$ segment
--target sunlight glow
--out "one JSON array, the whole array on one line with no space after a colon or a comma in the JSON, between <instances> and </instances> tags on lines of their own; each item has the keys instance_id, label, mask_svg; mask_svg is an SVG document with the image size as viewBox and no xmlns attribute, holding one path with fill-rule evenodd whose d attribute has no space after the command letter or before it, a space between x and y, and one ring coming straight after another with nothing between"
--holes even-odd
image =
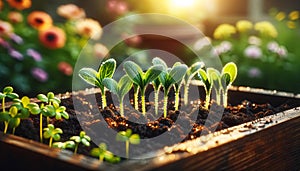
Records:
<instances>
[{"instance_id":1,"label":"sunlight glow","mask_svg":"<svg viewBox=\"0 0 300 171\"><path fill-rule=\"evenodd\" d=\"M171 0L171 4L175 7L190 7L194 5L195 1L196 0Z\"/></svg>"}]
</instances>

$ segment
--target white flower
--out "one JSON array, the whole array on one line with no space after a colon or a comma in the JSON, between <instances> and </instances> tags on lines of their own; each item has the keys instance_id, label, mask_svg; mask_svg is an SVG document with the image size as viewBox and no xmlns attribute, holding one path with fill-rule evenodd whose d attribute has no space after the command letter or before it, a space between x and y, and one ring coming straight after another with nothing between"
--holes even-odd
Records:
<instances>
[{"instance_id":1,"label":"white flower","mask_svg":"<svg viewBox=\"0 0 300 171\"><path fill-rule=\"evenodd\" d=\"M198 51L207 46L211 45L211 39L208 37L204 37L202 38L201 38L195 42L193 47L194 49L194 50Z\"/></svg>"},{"instance_id":2,"label":"white flower","mask_svg":"<svg viewBox=\"0 0 300 171\"><path fill-rule=\"evenodd\" d=\"M251 36L248 38L248 42L251 46L252 45L260 46L261 44L261 39L255 36Z\"/></svg>"},{"instance_id":3,"label":"white flower","mask_svg":"<svg viewBox=\"0 0 300 171\"><path fill-rule=\"evenodd\" d=\"M94 54L96 57L101 59L105 57L109 54L109 51L106 46L102 45L104 44L96 43L98 44L95 44L93 48L94 50Z\"/></svg>"},{"instance_id":4,"label":"white flower","mask_svg":"<svg viewBox=\"0 0 300 171\"><path fill-rule=\"evenodd\" d=\"M287 57L287 49L283 46L281 46L277 49L277 53L280 57L285 58Z\"/></svg>"},{"instance_id":5,"label":"white flower","mask_svg":"<svg viewBox=\"0 0 300 171\"><path fill-rule=\"evenodd\" d=\"M250 58L258 59L259 58L262 56L262 52L260 48L259 47L254 45L251 45L247 47L244 51L244 55Z\"/></svg>"},{"instance_id":6,"label":"white flower","mask_svg":"<svg viewBox=\"0 0 300 171\"><path fill-rule=\"evenodd\" d=\"M86 15L84 10L73 4L65 4L67 5L62 5L57 8L57 14L67 19L72 19L70 20L84 18Z\"/></svg>"},{"instance_id":7,"label":"white flower","mask_svg":"<svg viewBox=\"0 0 300 171\"><path fill-rule=\"evenodd\" d=\"M277 53L277 51L279 47L278 43L274 41L270 42L267 44L267 49L270 51L274 53Z\"/></svg>"},{"instance_id":8,"label":"white flower","mask_svg":"<svg viewBox=\"0 0 300 171\"><path fill-rule=\"evenodd\" d=\"M77 33L83 36L86 36L95 40L99 39L101 36L103 31L101 26L98 21L97 21L93 19L88 18L86 19L77 20L75 25Z\"/></svg>"},{"instance_id":9,"label":"white flower","mask_svg":"<svg viewBox=\"0 0 300 171\"><path fill-rule=\"evenodd\" d=\"M0 20L0 37L3 36L8 36L13 33L13 28L11 24L9 22L3 21Z\"/></svg>"},{"instance_id":10,"label":"white flower","mask_svg":"<svg viewBox=\"0 0 300 171\"><path fill-rule=\"evenodd\" d=\"M217 47L216 45L213 49L213 55L219 55L229 52L232 48L232 44L228 41L225 41L221 42Z\"/></svg>"}]
</instances>

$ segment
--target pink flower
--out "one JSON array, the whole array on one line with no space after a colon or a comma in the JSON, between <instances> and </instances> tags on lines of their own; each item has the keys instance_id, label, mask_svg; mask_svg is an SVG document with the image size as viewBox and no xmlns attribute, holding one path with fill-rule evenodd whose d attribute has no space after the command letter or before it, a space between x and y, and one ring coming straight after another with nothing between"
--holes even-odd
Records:
<instances>
[{"instance_id":1,"label":"pink flower","mask_svg":"<svg viewBox=\"0 0 300 171\"><path fill-rule=\"evenodd\" d=\"M19 44L23 44L23 39L19 36L16 34L11 34L10 37L15 43Z\"/></svg>"},{"instance_id":2,"label":"pink flower","mask_svg":"<svg viewBox=\"0 0 300 171\"><path fill-rule=\"evenodd\" d=\"M10 49L11 47L9 43L0 37L0 46L1 46L7 49Z\"/></svg>"},{"instance_id":3,"label":"pink flower","mask_svg":"<svg viewBox=\"0 0 300 171\"><path fill-rule=\"evenodd\" d=\"M247 47L244 52L244 55L250 58L258 59L259 58L262 56L262 52L260 48L254 45L251 45Z\"/></svg>"},{"instance_id":4,"label":"pink flower","mask_svg":"<svg viewBox=\"0 0 300 171\"><path fill-rule=\"evenodd\" d=\"M31 71L32 76L37 80L41 82L46 82L48 80L48 76L47 71L46 73L43 69L39 68L33 68Z\"/></svg>"},{"instance_id":5,"label":"pink flower","mask_svg":"<svg viewBox=\"0 0 300 171\"><path fill-rule=\"evenodd\" d=\"M127 11L128 13L128 7L127 3L123 2L124 1L114 0L109 0L107 3L107 9L108 11L113 13L117 15L121 15L126 13Z\"/></svg>"},{"instance_id":6,"label":"pink flower","mask_svg":"<svg viewBox=\"0 0 300 171\"><path fill-rule=\"evenodd\" d=\"M10 49L9 51L9 55L14 58L18 60L23 60L23 55L19 52L13 49Z\"/></svg>"},{"instance_id":7,"label":"pink flower","mask_svg":"<svg viewBox=\"0 0 300 171\"><path fill-rule=\"evenodd\" d=\"M40 53L35 50L30 48L31 49L27 49L27 52L26 52L28 56L32 57L35 61L41 61L42 59L42 57Z\"/></svg>"},{"instance_id":8,"label":"pink flower","mask_svg":"<svg viewBox=\"0 0 300 171\"><path fill-rule=\"evenodd\" d=\"M251 68L250 68L248 72L248 76L251 78L257 78L261 77L262 73L261 70L255 67Z\"/></svg>"}]
</instances>

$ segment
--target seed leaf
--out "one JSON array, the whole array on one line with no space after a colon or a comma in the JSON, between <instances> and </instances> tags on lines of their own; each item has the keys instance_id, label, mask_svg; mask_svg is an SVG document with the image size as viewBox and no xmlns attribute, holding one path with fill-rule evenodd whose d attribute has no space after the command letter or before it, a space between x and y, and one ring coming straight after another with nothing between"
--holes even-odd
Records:
<instances>
[{"instance_id":1,"label":"seed leaf","mask_svg":"<svg viewBox=\"0 0 300 171\"><path fill-rule=\"evenodd\" d=\"M140 86L141 86L143 82L142 83L142 78L143 72L141 68L135 63L131 61L126 61L128 62L125 62L123 66L124 66L124 69L127 74L133 82Z\"/></svg>"},{"instance_id":2,"label":"seed leaf","mask_svg":"<svg viewBox=\"0 0 300 171\"><path fill-rule=\"evenodd\" d=\"M139 144L140 142L140 136L138 134L134 134L130 136L129 141L131 144Z\"/></svg>"},{"instance_id":3,"label":"seed leaf","mask_svg":"<svg viewBox=\"0 0 300 171\"><path fill-rule=\"evenodd\" d=\"M231 84L236 79L237 75L237 67L235 63L231 62L227 63L223 68L222 71L222 75L226 74L227 73L229 75L230 79L229 83L227 85L230 83Z\"/></svg>"},{"instance_id":4,"label":"seed leaf","mask_svg":"<svg viewBox=\"0 0 300 171\"><path fill-rule=\"evenodd\" d=\"M101 65L98 71L97 76L101 83L104 78L112 78L113 75L115 71L116 67L116 61L113 59L109 59L107 60L101 64Z\"/></svg>"},{"instance_id":5,"label":"seed leaf","mask_svg":"<svg viewBox=\"0 0 300 171\"><path fill-rule=\"evenodd\" d=\"M79 75L80 77L89 84L95 86L101 86L98 79L97 78L97 73L94 69L90 68L82 68L81 70L80 68Z\"/></svg>"}]
</instances>

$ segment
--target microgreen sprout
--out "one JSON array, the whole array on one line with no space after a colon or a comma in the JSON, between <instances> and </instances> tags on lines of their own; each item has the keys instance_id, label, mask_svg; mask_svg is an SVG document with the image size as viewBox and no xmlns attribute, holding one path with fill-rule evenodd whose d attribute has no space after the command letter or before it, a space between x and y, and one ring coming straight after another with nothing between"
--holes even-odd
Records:
<instances>
[{"instance_id":1,"label":"microgreen sprout","mask_svg":"<svg viewBox=\"0 0 300 171\"><path fill-rule=\"evenodd\" d=\"M181 87L183 83L183 79L186 74L186 73L177 81L179 82L177 82L173 85L175 92L175 105L174 103L175 110L178 110L179 108L179 104L180 100L179 95ZM181 62L177 62L172 66L175 67L173 66L178 66L182 65L180 66L185 66L186 68L188 67L184 64L179 63Z\"/></svg>"},{"instance_id":2,"label":"microgreen sprout","mask_svg":"<svg viewBox=\"0 0 300 171\"><path fill-rule=\"evenodd\" d=\"M207 109L208 109L210 101L211 94L212 88L212 83L210 78L205 70L201 69L199 71L199 77L203 84L206 95L204 108L205 107Z\"/></svg>"},{"instance_id":3,"label":"microgreen sprout","mask_svg":"<svg viewBox=\"0 0 300 171\"><path fill-rule=\"evenodd\" d=\"M79 72L79 76L85 81L89 84L99 87L101 91L102 101L102 109L107 106L105 90L105 86L103 84L103 79L108 78L112 78L116 68L116 61L113 59L109 59L104 62L101 65L98 71L98 72L91 68L82 68Z\"/></svg>"},{"instance_id":4,"label":"microgreen sprout","mask_svg":"<svg viewBox=\"0 0 300 171\"><path fill-rule=\"evenodd\" d=\"M60 134L64 133L63 132L60 128L55 128L53 124L48 124L47 128L42 129L44 130L44 131L43 135L45 139L50 139L49 142L49 147L52 147L52 142L53 140L57 141L60 140Z\"/></svg>"},{"instance_id":5,"label":"microgreen sprout","mask_svg":"<svg viewBox=\"0 0 300 171\"><path fill-rule=\"evenodd\" d=\"M138 85L134 83L133 82L134 94L133 100L134 102L134 108L135 110L139 110L139 106L138 102L139 98L138 100L139 90L139 85Z\"/></svg>"},{"instance_id":6,"label":"microgreen sprout","mask_svg":"<svg viewBox=\"0 0 300 171\"><path fill-rule=\"evenodd\" d=\"M228 89L235 80L237 76L237 67L235 63L231 62L228 63L224 66L222 70L221 77L224 81L225 79L225 85L223 85L223 92L224 90L223 98L223 102L225 107L226 107L228 102L227 103L228 99L227 100L228 96Z\"/></svg>"},{"instance_id":7,"label":"microgreen sprout","mask_svg":"<svg viewBox=\"0 0 300 171\"><path fill-rule=\"evenodd\" d=\"M124 116L124 111L123 102L124 96L128 93L131 88L133 83L132 82L130 78L126 75L125 75L118 81L120 82L117 82L111 78L105 78L103 81L103 83L107 89L108 89L113 93L117 95L119 101L120 113L121 116Z\"/></svg>"},{"instance_id":8,"label":"microgreen sprout","mask_svg":"<svg viewBox=\"0 0 300 171\"><path fill-rule=\"evenodd\" d=\"M74 149L75 147L75 142L73 141L69 141L71 140L64 142L54 142L52 145L52 147L56 148L65 149Z\"/></svg>"},{"instance_id":9,"label":"microgreen sprout","mask_svg":"<svg viewBox=\"0 0 300 171\"><path fill-rule=\"evenodd\" d=\"M13 88L10 86L8 86L4 88L2 93L1 91L0 94L0 100L2 100L2 114L6 115L4 114L6 113L5 106L5 102L6 102L5 100L6 98L15 99L19 98L19 95L13 92ZM8 126L8 120L7 122L4 118L4 126L5 126L4 130L4 134L6 134Z\"/></svg>"},{"instance_id":10,"label":"microgreen sprout","mask_svg":"<svg viewBox=\"0 0 300 171\"><path fill-rule=\"evenodd\" d=\"M132 81L134 83L139 86L141 94L142 110L142 114L146 114L145 95L145 91L148 84L154 80L159 76L163 69L164 68L160 65L155 65L151 67L145 72L143 72L141 68L135 63L131 61L128 61L124 63L124 67L125 71L129 77Z\"/></svg>"},{"instance_id":11,"label":"microgreen sprout","mask_svg":"<svg viewBox=\"0 0 300 171\"><path fill-rule=\"evenodd\" d=\"M159 80L164 90L164 117L168 116L167 115L167 111L168 97L169 92L171 88L175 83L179 83L182 79L186 72L187 68L187 66L182 64L180 65L175 64L172 68L165 68L165 66L164 65L163 71L159 76ZM162 60L158 58L154 58L152 62L156 65L157 64L161 63Z\"/></svg>"},{"instance_id":12,"label":"microgreen sprout","mask_svg":"<svg viewBox=\"0 0 300 171\"><path fill-rule=\"evenodd\" d=\"M107 161L111 163L116 163L120 161L120 157L114 156L115 155L111 152L107 150L107 145L104 143L100 143L98 147L99 148L93 148L90 153L91 153L92 156L97 157L98 157L100 162L103 162L103 160Z\"/></svg>"},{"instance_id":13,"label":"microgreen sprout","mask_svg":"<svg viewBox=\"0 0 300 171\"><path fill-rule=\"evenodd\" d=\"M126 158L129 158L129 144L139 144L140 142L140 136L137 134L132 134L132 130L130 129L125 130L127 131L122 131L118 132L117 137L116 135L116 140L118 141L125 142L126 146Z\"/></svg>"},{"instance_id":14,"label":"microgreen sprout","mask_svg":"<svg viewBox=\"0 0 300 171\"><path fill-rule=\"evenodd\" d=\"M184 90L184 105L188 105L189 86L191 82L194 77L199 71L200 69L204 67L204 63L202 62L197 62L193 64L188 68L186 73L184 77L184 85L185 83Z\"/></svg>"},{"instance_id":15,"label":"microgreen sprout","mask_svg":"<svg viewBox=\"0 0 300 171\"><path fill-rule=\"evenodd\" d=\"M85 146L90 146L90 144L91 138L87 135L86 134L84 131L81 131L79 135L80 136L73 136L69 139L75 142L74 154L76 154L78 149L79 144L81 143Z\"/></svg>"}]
</instances>

